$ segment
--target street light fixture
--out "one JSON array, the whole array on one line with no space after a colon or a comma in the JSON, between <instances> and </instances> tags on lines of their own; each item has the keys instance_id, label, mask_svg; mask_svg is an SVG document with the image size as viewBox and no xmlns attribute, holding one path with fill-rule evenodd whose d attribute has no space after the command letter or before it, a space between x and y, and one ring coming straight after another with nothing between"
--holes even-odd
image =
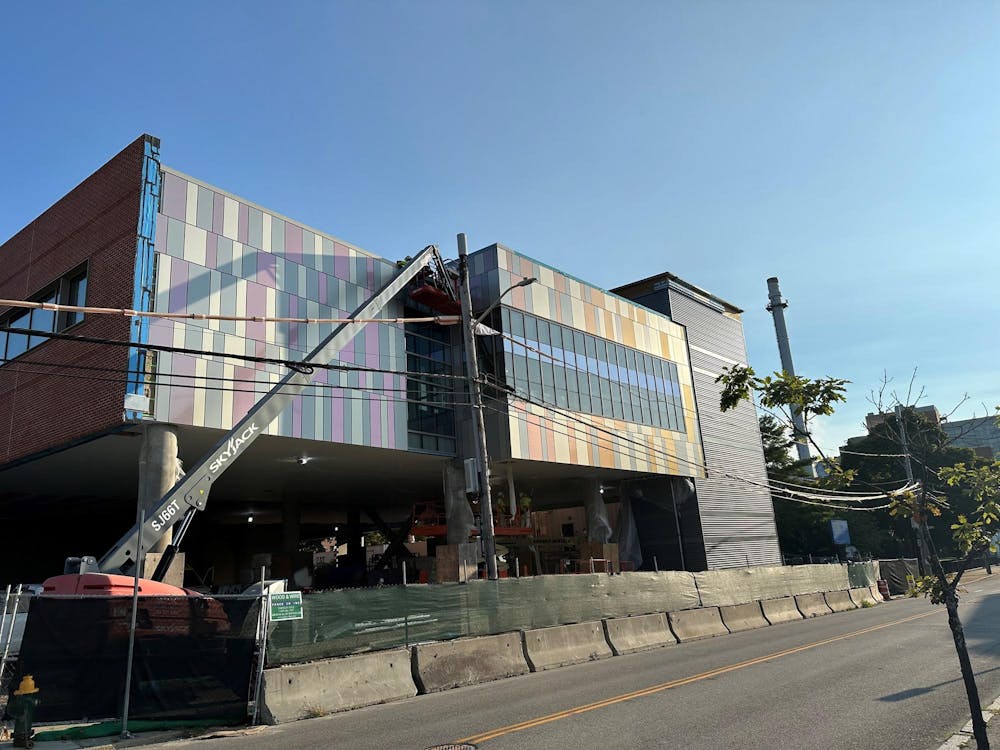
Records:
<instances>
[{"instance_id":1,"label":"street light fixture","mask_svg":"<svg viewBox=\"0 0 1000 750\"><path fill-rule=\"evenodd\" d=\"M489 580L497 580L496 550L491 493L489 481L489 465L477 353L475 342L475 330L482 320L500 304L503 297L515 288L527 286L535 282L536 278L526 278L508 288L479 316L473 320L467 254L467 240L464 232L457 235L459 260L459 279L461 310L466 357L466 368L476 433L476 459L480 490L481 535Z\"/></svg>"}]
</instances>

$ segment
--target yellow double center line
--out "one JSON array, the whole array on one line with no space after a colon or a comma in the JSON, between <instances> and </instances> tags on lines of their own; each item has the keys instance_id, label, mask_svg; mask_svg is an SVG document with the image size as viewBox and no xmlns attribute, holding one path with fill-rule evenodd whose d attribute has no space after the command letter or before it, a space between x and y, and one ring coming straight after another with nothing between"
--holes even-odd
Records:
<instances>
[{"instance_id":1,"label":"yellow double center line","mask_svg":"<svg viewBox=\"0 0 1000 750\"><path fill-rule=\"evenodd\" d=\"M606 699L471 736L457 741L455 743L482 743L495 738L540 726L638 698L654 694L728 673L829 644L894 626L940 613L939 608L934 610L807 644L697 674Z\"/></svg>"}]
</instances>

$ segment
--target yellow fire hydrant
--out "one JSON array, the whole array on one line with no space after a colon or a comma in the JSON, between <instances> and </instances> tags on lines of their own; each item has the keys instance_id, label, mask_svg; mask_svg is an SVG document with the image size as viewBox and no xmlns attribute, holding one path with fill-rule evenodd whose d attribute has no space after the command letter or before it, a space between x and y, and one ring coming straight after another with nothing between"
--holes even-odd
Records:
<instances>
[{"instance_id":1,"label":"yellow fire hydrant","mask_svg":"<svg viewBox=\"0 0 1000 750\"><path fill-rule=\"evenodd\" d=\"M7 709L8 714L14 718L13 747L30 748L34 747L32 726L36 707L37 707L39 690L36 686L32 675L25 675L14 692Z\"/></svg>"}]
</instances>

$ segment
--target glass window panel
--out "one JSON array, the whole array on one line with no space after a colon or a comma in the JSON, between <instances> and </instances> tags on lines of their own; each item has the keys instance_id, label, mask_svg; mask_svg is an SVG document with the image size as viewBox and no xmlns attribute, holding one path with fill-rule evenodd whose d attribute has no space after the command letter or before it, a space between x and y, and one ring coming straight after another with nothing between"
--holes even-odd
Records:
<instances>
[{"instance_id":1,"label":"glass window panel","mask_svg":"<svg viewBox=\"0 0 1000 750\"><path fill-rule=\"evenodd\" d=\"M580 394L571 390L568 393L568 408L573 411L581 411Z\"/></svg>"},{"instance_id":2,"label":"glass window panel","mask_svg":"<svg viewBox=\"0 0 1000 750\"><path fill-rule=\"evenodd\" d=\"M85 274L72 279L69 283L67 304L75 306L86 306L86 298L87 278ZM79 312L66 312L65 324L67 327L82 321L83 317L83 313Z\"/></svg>"},{"instance_id":3,"label":"glass window panel","mask_svg":"<svg viewBox=\"0 0 1000 750\"><path fill-rule=\"evenodd\" d=\"M638 421L639 417L633 409L633 404L628 386L625 385L621 387L622 395L623 418L628 421Z\"/></svg>"},{"instance_id":4,"label":"glass window panel","mask_svg":"<svg viewBox=\"0 0 1000 750\"><path fill-rule=\"evenodd\" d=\"M576 355L576 367L580 370L586 370L586 339L585 334L581 331L573 330L573 343L572 347Z\"/></svg>"},{"instance_id":5,"label":"glass window panel","mask_svg":"<svg viewBox=\"0 0 1000 750\"><path fill-rule=\"evenodd\" d=\"M522 313L512 310L510 313L510 332L512 336L523 338L525 333L524 326L524 317Z\"/></svg>"},{"instance_id":6,"label":"glass window panel","mask_svg":"<svg viewBox=\"0 0 1000 750\"><path fill-rule=\"evenodd\" d=\"M516 354L513 356L514 370L514 384L518 384L522 385L527 383L527 359L521 354Z\"/></svg>"},{"instance_id":7,"label":"glass window panel","mask_svg":"<svg viewBox=\"0 0 1000 750\"><path fill-rule=\"evenodd\" d=\"M0 361L6 357L6 353L7 333L0 330Z\"/></svg>"},{"instance_id":8,"label":"glass window panel","mask_svg":"<svg viewBox=\"0 0 1000 750\"><path fill-rule=\"evenodd\" d=\"M528 359L527 364L528 368L527 375L528 383L541 385L541 367L539 361L536 359Z\"/></svg>"},{"instance_id":9,"label":"glass window panel","mask_svg":"<svg viewBox=\"0 0 1000 750\"><path fill-rule=\"evenodd\" d=\"M585 337L585 347L587 363L587 372L593 375L596 375L598 371L597 358L597 343L594 337L587 335Z\"/></svg>"},{"instance_id":10,"label":"glass window panel","mask_svg":"<svg viewBox=\"0 0 1000 750\"><path fill-rule=\"evenodd\" d=\"M595 374L590 374L588 377L590 388L590 394L592 406L590 412L597 414L602 413L601 391L600 378Z\"/></svg>"},{"instance_id":11,"label":"glass window panel","mask_svg":"<svg viewBox=\"0 0 1000 750\"><path fill-rule=\"evenodd\" d=\"M524 335L529 345L537 348L538 339L537 324L536 319L531 316L525 316L524 324Z\"/></svg>"},{"instance_id":12,"label":"glass window panel","mask_svg":"<svg viewBox=\"0 0 1000 750\"><path fill-rule=\"evenodd\" d=\"M28 337L24 334L9 333L7 348L7 359L13 359L28 350ZM10 328L26 328L30 327L30 310L16 316L7 323Z\"/></svg>"},{"instance_id":13,"label":"glass window panel","mask_svg":"<svg viewBox=\"0 0 1000 750\"><path fill-rule=\"evenodd\" d=\"M605 341L602 339L597 341L597 357L598 375L603 379L609 378L608 359L607 350Z\"/></svg>"},{"instance_id":14,"label":"glass window panel","mask_svg":"<svg viewBox=\"0 0 1000 750\"><path fill-rule=\"evenodd\" d=\"M626 364L628 380L629 384L634 386L638 384L638 374L636 370L636 362L635 351L631 349L625 349L626 359Z\"/></svg>"}]
</instances>

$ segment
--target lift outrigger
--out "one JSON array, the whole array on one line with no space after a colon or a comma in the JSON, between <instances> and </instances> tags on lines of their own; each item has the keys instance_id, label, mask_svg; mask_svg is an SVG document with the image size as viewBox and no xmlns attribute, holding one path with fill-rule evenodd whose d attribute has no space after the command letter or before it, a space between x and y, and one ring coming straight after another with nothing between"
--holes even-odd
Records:
<instances>
[{"instance_id":1,"label":"lift outrigger","mask_svg":"<svg viewBox=\"0 0 1000 750\"><path fill-rule=\"evenodd\" d=\"M62 575L52 577L45 581L43 595L82 594L105 596L132 595L139 562L135 557L140 535L144 547L149 547L174 528L174 534L150 579L140 579L140 594L147 596L190 595L186 590L162 582L192 522L199 511L205 510L212 485L240 457L268 426L312 381L315 363L326 364L336 359L341 350L359 333L365 321L378 316L392 300L412 282L420 280L425 288L429 281L447 278L447 271L436 247L431 245L403 264L398 274L351 314L349 322L341 323L301 362L289 366L291 370L170 490L150 509L142 526L138 522L99 560L90 556L67 558Z\"/></svg>"}]
</instances>

